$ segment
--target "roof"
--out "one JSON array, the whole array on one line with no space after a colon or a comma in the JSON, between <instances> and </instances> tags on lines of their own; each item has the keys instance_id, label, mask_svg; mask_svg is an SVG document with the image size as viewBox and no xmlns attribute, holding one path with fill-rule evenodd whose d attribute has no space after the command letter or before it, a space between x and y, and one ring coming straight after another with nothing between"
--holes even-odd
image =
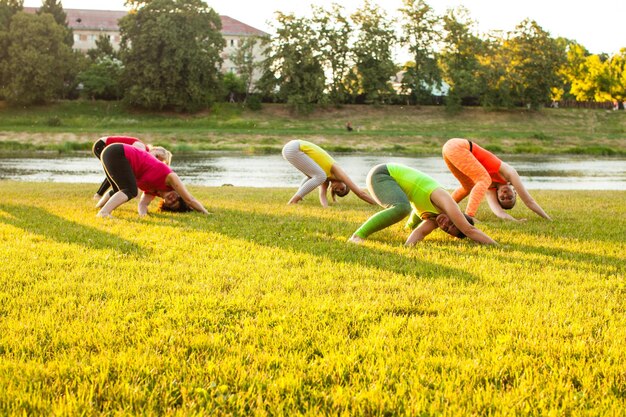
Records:
<instances>
[{"instance_id":1,"label":"roof","mask_svg":"<svg viewBox=\"0 0 626 417\"><path fill-rule=\"evenodd\" d=\"M118 31L118 20L127 15L127 11L93 10L79 9L63 9L67 17L68 26L74 30L93 30ZM34 13L40 8L34 7L24 7L24 11L30 13Z\"/></svg>"},{"instance_id":2,"label":"roof","mask_svg":"<svg viewBox=\"0 0 626 417\"><path fill-rule=\"evenodd\" d=\"M99 10L78 9L64 9L67 16L68 26L74 30L88 30L119 31L118 20L129 13L125 11ZM234 35L263 36L268 34L260 30L239 21L228 16L220 16L222 27L221 31L223 35ZM23 7L24 11L28 13L35 13L40 8L34 7Z\"/></svg>"},{"instance_id":3,"label":"roof","mask_svg":"<svg viewBox=\"0 0 626 417\"><path fill-rule=\"evenodd\" d=\"M228 16L220 16L222 25L222 29L221 32L225 35L240 35L259 36L263 36L267 35L267 33L241 22Z\"/></svg>"}]
</instances>

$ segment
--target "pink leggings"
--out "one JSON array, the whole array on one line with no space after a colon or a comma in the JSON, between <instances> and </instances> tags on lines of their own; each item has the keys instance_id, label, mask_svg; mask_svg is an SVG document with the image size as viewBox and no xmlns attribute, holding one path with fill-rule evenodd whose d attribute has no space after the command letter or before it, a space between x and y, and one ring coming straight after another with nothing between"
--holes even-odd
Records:
<instances>
[{"instance_id":1,"label":"pink leggings","mask_svg":"<svg viewBox=\"0 0 626 417\"><path fill-rule=\"evenodd\" d=\"M460 182L461 186L452 193L452 197L457 203L463 200L469 193L469 200L465 212L470 216L474 217L483 198L492 182L492 180L488 172L474 156L470 150L469 141L464 139L450 139L445 144L442 151L444 160L450 171Z\"/></svg>"}]
</instances>

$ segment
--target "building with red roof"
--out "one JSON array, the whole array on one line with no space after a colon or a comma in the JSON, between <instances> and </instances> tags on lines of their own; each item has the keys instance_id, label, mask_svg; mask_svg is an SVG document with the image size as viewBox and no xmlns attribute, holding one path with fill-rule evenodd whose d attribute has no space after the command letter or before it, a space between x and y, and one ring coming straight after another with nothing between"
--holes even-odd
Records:
<instances>
[{"instance_id":1,"label":"building with red roof","mask_svg":"<svg viewBox=\"0 0 626 417\"><path fill-rule=\"evenodd\" d=\"M118 24L118 20L127 15L128 11L97 10L79 9L63 9L67 17L68 26L73 30L74 40L74 49L85 52L96 47L96 40L103 35L108 36L114 48L119 49L121 38ZM230 58L243 43L245 39L253 37L261 37L269 35L262 31L228 16L220 16L222 26L221 33L227 43L221 55L224 61L222 67L223 72L236 72L236 68ZM258 44L253 50L253 55L257 61L262 59L262 52ZM40 8L32 7L24 7L24 12L35 13ZM259 73L252 78L258 79Z\"/></svg>"}]
</instances>

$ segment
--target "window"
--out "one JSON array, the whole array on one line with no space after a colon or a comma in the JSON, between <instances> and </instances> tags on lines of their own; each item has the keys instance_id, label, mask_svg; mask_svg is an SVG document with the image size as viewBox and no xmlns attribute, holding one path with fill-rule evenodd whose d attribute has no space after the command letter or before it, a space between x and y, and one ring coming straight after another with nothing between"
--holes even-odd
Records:
<instances>
[{"instance_id":1,"label":"window","mask_svg":"<svg viewBox=\"0 0 626 417\"><path fill-rule=\"evenodd\" d=\"M233 40L232 38L230 41L230 46L233 47L235 42L234 38Z\"/></svg>"},{"instance_id":2,"label":"window","mask_svg":"<svg viewBox=\"0 0 626 417\"><path fill-rule=\"evenodd\" d=\"M82 34L80 35L79 36L80 41L86 41L87 39L87 35Z\"/></svg>"}]
</instances>

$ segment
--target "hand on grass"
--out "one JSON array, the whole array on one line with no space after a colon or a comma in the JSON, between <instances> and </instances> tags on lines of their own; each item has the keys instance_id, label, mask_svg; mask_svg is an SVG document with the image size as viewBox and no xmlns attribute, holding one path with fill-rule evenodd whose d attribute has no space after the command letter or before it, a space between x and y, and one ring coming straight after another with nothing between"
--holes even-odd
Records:
<instances>
[{"instance_id":1,"label":"hand on grass","mask_svg":"<svg viewBox=\"0 0 626 417\"><path fill-rule=\"evenodd\" d=\"M366 240L355 235L352 235L348 240L348 242L356 244L360 244L364 242Z\"/></svg>"}]
</instances>

